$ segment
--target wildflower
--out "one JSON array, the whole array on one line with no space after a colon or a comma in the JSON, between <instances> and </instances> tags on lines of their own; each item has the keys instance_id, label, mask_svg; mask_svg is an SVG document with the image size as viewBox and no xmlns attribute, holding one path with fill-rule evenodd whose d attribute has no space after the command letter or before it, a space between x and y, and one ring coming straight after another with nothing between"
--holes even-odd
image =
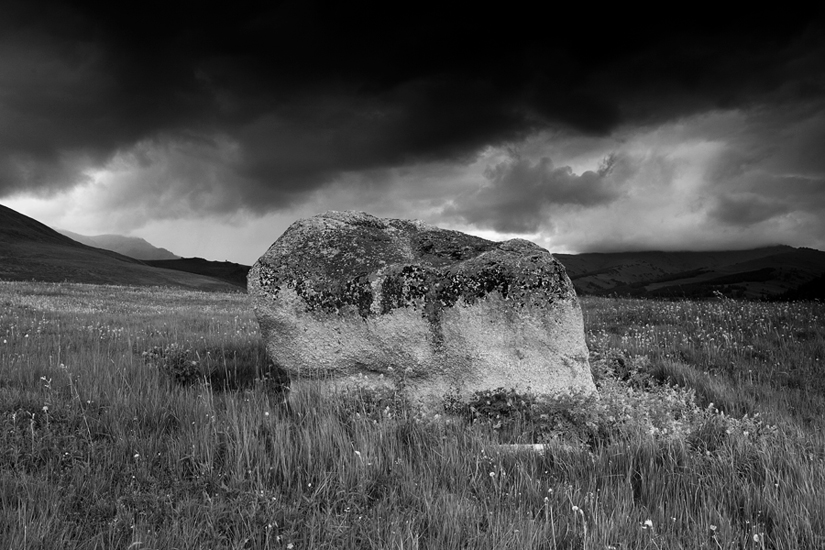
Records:
<instances>
[{"instance_id":1,"label":"wildflower","mask_svg":"<svg viewBox=\"0 0 825 550\"><path fill-rule=\"evenodd\" d=\"M653 524L652 520L648 519L644 522L644 528L647 529L651 529L653 528Z\"/></svg>"},{"instance_id":2,"label":"wildflower","mask_svg":"<svg viewBox=\"0 0 825 550\"><path fill-rule=\"evenodd\" d=\"M711 524L710 526L710 530L714 532L716 531L717 527L716 525Z\"/></svg>"}]
</instances>

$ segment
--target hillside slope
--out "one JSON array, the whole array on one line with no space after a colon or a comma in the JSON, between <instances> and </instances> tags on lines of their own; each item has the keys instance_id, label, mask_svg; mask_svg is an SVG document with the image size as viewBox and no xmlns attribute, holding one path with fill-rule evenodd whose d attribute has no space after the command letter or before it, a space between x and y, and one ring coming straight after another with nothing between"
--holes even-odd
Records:
<instances>
[{"instance_id":1,"label":"hillside slope","mask_svg":"<svg viewBox=\"0 0 825 550\"><path fill-rule=\"evenodd\" d=\"M37 221L0 204L0 280L33 280L55 282L63 281L85 283L149 286L169 286L205 290L237 290L237 286L211 277L150 266L138 260L110 251L92 247L77 242Z\"/></svg>"}]
</instances>

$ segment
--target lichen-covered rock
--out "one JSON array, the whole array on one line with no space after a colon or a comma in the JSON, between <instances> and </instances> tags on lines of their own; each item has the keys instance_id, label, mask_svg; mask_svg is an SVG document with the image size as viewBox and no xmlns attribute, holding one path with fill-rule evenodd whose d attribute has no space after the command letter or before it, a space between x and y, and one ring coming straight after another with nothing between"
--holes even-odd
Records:
<instances>
[{"instance_id":1,"label":"lichen-covered rock","mask_svg":"<svg viewBox=\"0 0 825 550\"><path fill-rule=\"evenodd\" d=\"M248 287L271 360L285 371L292 382L320 378L340 386L399 387L427 410L434 410L447 394L469 397L473 392L502 388L547 395L594 392L579 302L562 265L547 250L520 238L499 243L413 221L378 218L364 213L329 212L293 223L254 265L248 274Z\"/></svg>"}]
</instances>

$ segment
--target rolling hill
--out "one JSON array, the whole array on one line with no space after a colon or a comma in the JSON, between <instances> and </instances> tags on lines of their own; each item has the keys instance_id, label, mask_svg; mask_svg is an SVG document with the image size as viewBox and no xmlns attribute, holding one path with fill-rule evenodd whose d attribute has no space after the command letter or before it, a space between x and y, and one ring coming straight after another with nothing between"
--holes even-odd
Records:
<instances>
[{"instance_id":1,"label":"rolling hill","mask_svg":"<svg viewBox=\"0 0 825 550\"><path fill-rule=\"evenodd\" d=\"M238 287L212 277L151 266L139 260L110 251L85 245L57 232L41 223L0 204L0 280L34 280L52 282L67 282L147 286L168 286L204 290L238 291Z\"/></svg>"},{"instance_id":2,"label":"rolling hill","mask_svg":"<svg viewBox=\"0 0 825 550\"><path fill-rule=\"evenodd\" d=\"M579 294L660 297L682 297L697 298L713 296L716 291L732 297L759 298L794 297L797 290L804 287L806 297L816 297L811 287L813 281L825 274L825 252L813 249L784 246L775 246L741 251L590 253L573 255L561 254L555 255L565 266Z\"/></svg>"}]
</instances>

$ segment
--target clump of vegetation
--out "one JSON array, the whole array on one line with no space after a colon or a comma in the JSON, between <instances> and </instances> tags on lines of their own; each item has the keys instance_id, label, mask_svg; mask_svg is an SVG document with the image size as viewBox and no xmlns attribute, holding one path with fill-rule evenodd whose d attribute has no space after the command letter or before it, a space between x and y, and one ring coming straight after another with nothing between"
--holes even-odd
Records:
<instances>
[{"instance_id":1,"label":"clump of vegetation","mask_svg":"<svg viewBox=\"0 0 825 550\"><path fill-rule=\"evenodd\" d=\"M730 426L717 418L713 407L704 410L697 404L695 390L655 379L648 371L652 368L647 357L629 358L615 352L605 359L594 359L592 367L599 391L598 397L569 394L550 398L503 388L474 393L465 404L455 393L446 397L444 411L462 418L470 424L487 425L502 443L543 443L556 442L579 449L592 451L623 439L636 436L647 436L657 439L684 440L697 430L707 432L712 425L723 425L723 430L730 430Z\"/></svg>"},{"instance_id":2,"label":"clump of vegetation","mask_svg":"<svg viewBox=\"0 0 825 550\"><path fill-rule=\"evenodd\" d=\"M359 420L363 419L375 423L386 420L395 419L412 415L416 411L402 392L392 387L386 387L371 389L358 388L342 391L333 397L335 404L338 408L338 413L345 417L353 417Z\"/></svg>"},{"instance_id":3,"label":"clump of vegetation","mask_svg":"<svg viewBox=\"0 0 825 550\"><path fill-rule=\"evenodd\" d=\"M498 441L502 443L545 443L549 441L564 441L578 446L593 441L590 432L593 425L578 413L591 404L592 399L574 395L567 395L550 399L533 394L500 387L496 389L474 392L465 403L456 393L446 396L444 409L449 414L456 415L471 425L485 426L494 432Z\"/></svg>"},{"instance_id":4,"label":"clump of vegetation","mask_svg":"<svg viewBox=\"0 0 825 550\"><path fill-rule=\"evenodd\" d=\"M273 395L287 394L288 390L288 379L284 371L273 365L265 356L265 351L262 346L251 353L247 351L239 353L237 349L220 348L199 350L183 346L174 342L166 346L154 346L140 354L146 364L157 369L163 378L169 381L172 386L183 387L200 384L206 385L218 391L225 391L251 388L257 385L264 387L267 392Z\"/></svg>"},{"instance_id":5,"label":"clump of vegetation","mask_svg":"<svg viewBox=\"0 0 825 550\"><path fill-rule=\"evenodd\" d=\"M83 549L106 548L601 548L820 548L825 542L825 394L818 389L825 386L825 305L816 303L707 302L582 298L598 400L545 402L504 388L446 402L455 418L448 422L423 422L396 391L330 394L310 385L291 389L287 405L262 382L273 372L244 295L24 282L0 284L0 455L0 548ZM544 443L543 452L509 452L499 443Z\"/></svg>"},{"instance_id":6,"label":"clump of vegetation","mask_svg":"<svg viewBox=\"0 0 825 550\"><path fill-rule=\"evenodd\" d=\"M208 381L210 373L203 370L201 366L200 357L196 359L191 349L185 349L175 342L164 348L155 346L141 354L146 363L154 365L158 370L175 384L185 386L201 382Z\"/></svg>"}]
</instances>

